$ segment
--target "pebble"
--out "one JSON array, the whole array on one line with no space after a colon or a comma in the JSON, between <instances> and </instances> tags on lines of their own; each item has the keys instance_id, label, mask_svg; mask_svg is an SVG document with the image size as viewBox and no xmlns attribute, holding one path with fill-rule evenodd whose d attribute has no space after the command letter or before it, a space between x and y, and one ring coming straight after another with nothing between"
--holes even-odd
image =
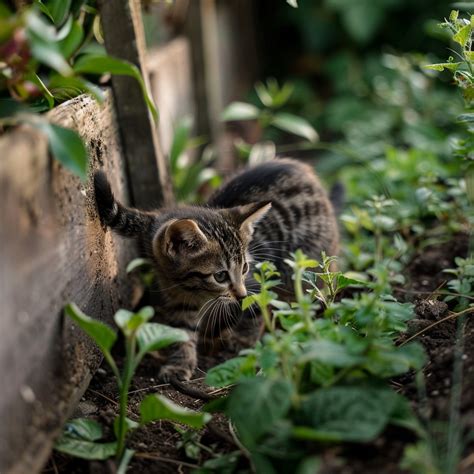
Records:
<instances>
[{"instance_id":1,"label":"pebble","mask_svg":"<svg viewBox=\"0 0 474 474\"><path fill-rule=\"evenodd\" d=\"M98 408L97 407L94 403L86 401L81 401L77 406L74 412L73 416L78 417L82 417L89 416L98 412Z\"/></svg>"}]
</instances>

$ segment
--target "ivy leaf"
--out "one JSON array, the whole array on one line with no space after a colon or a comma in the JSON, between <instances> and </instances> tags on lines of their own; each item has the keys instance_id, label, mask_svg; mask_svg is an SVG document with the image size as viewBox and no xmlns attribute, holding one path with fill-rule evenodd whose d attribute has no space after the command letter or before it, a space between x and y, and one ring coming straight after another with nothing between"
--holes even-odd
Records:
<instances>
[{"instance_id":1,"label":"ivy leaf","mask_svg":"<svg viewBox=\"0 0 474 474\"><path fill-rule=\"evenodd\" d=\"M282 130L296 135L304 138L311 142L317 142L319 138L318 134L308 121L300 117L287 113L282 112L275 115L271 123L276 127Z\"/></svg>"},{"instance_id":2,"label":"ivy leaf","mask_svg":"<svg viewBox=\"0 0 474 474\"><path fill-rule=\"evenodd\" d=\"M109 353L117 338L116 334L110 327L99 321L93 319L82 312L73 302L65 306L65 314L68 316L97 344L103 353Z\"/></svg>"},{"instance_id":3,"label":"ivy leaf","mask_svg":"<svg viewBox=\"0 0 474 474\"><path fill-rule=\"evenodd\" d=\"M253 120L259 118L260 110L256 107L254 105L242 102L234 102L229 105L226 108L223 112L221 117L223 121Z\"/></svg>"},{"instance_id":4,"label":"ivy leaf","mask_svg":"<svg viewBox=\"0 0 474 474\"><path fill-rule=\"evenodd\" d=\"M151 394L144 399L140 406L140 423L143 425L152 421L163 420L168 420L184 424L197 429L201 428L211 419L211 415L207 413L193 411L175 404L170 400L163 396L158 394Z\"/></svg>"}]
</instances>

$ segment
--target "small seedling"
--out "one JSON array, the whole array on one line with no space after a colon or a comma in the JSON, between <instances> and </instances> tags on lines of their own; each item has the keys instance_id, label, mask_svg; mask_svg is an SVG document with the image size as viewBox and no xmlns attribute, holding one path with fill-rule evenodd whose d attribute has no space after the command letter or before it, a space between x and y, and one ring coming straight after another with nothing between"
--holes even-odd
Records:
<instances>
[{"instance_id":1,"label":"small seedling","mask_svg":"<svg viewBox=\"0 0 474 474\"><path fill-rule=\"evenodd\" d=\"M148 353L162 349L172 344L188 340L187 332L164 325L149 322L154 313L153 307L145 307L135 313L122 309L115 314L114 319L124 337L126 352L124 366L121 372L111 354L111 350L117 339L117 335L109 326L86 315L74 304L68 304L65 308L65 314L73 320L98 346L117 380L119 396L119 413L114 423L115 441L104 443L98 442L102 437L102 427L98 422L88 419L75 419L66 424L63 434L56 442L55 449L68 454L82 458L103 460L115 455L118 466L118 472L124 472L134 453L131 449L126 449L126 438L128 433L138 427L157 420L169 420L195 428L200 428L211 418L208 414L195 412L176 405L168 399L158 394L150 394L141 402L139 423L126 417L128 402L128 392L134 374L143 357Z\"/></svg>"}]
</instances>

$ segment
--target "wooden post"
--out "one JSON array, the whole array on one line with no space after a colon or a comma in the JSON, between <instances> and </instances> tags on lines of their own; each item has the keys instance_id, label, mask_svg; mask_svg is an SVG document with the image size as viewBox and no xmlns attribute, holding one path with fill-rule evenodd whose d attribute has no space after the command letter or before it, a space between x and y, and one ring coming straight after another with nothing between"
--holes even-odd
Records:
<instances>
[{"instance_id":1,"label":"wooden post","mask_svg":"<svg viewBox=\"0 0 474 474\"><path fill-rule=\"evenodd\" d=\"M143 209L151 209L173 203L172 190L168 170L168 164L164 156L158 139L157 128L148 110L139 86L133 78L122 76L112 76L112 84L122 142L126 158L132 204ZM138 66L148 88L148 78L145 62L145 45L142 20L139 0L99 0L105 43L108 53L113 56L126 60Z\"/></svg>"}]
</instances>

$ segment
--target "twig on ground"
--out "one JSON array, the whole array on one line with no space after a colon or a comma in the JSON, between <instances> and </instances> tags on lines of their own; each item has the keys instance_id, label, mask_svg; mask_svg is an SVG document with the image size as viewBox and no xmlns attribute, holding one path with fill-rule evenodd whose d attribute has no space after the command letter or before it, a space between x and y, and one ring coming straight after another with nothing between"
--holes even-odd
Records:
<instances>
[{"instance_id":1,"label":"twig on ground","mask_svg":"<svg viewBox=\"0 0 474 474\"><path fill-rule=\"evenodd\" d=\"M203 400L212 400L218 397L211 394L195 388L186 385L184 382L180 381L176 378L172 378L170 381L171 385L177 390L184 394L194 398L197 398Z\"/></svg>"},{"instance_id":2,"label":"twig on ground","mask_svg":"<svg viewBox=\"0 0 474 474\"><path fill-rule=\"evenodd\" d=\"M116 401L107 396L102 393L90 388L88 390L92 393L104 399L117 406L120 404Z\"/></svg>"},{"instance_id":3,"label":"twig on ground","mask_svg":"<svg viewBox=\"0 0 474 474\"><path fill-rule=\"evenodd\" d=\"M135 456L140 458L154 460L162 462L176 464L178 465L196 469L197 468L199 468L199 466L195 464L188 463L183 461L180 461L173 459L160 456L153 453L135 453Z\"/></svg>"},{"instance_id":4,"label":"twig on ground","mask_svg":"<svg viewBox=\"0 0 474 474\"><path fill-rule=\"evenodd\" d=\"M474 307L469 307L462 311L448 315L440 320L433 323L429 325L420 331L410 337L399 345L400 347L406 344L412 340L423 334L432 328L446 321L457 318L465 314L474 313Z\"/></svg>"}]
</instances>

